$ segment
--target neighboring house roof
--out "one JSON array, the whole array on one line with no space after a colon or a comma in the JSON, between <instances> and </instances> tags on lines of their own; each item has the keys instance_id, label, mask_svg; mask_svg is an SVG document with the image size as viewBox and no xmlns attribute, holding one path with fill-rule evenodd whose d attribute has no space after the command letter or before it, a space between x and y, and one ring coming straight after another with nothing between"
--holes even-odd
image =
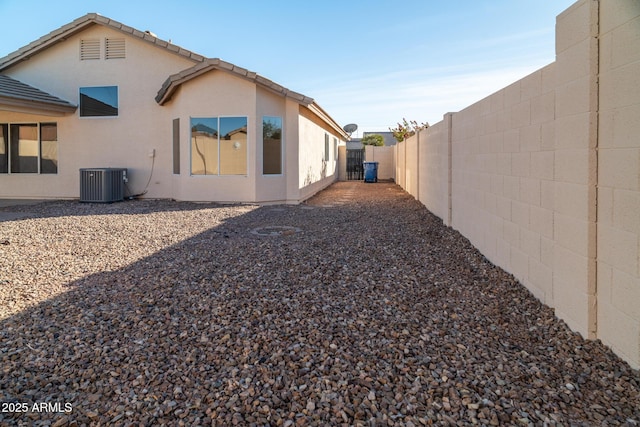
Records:
<instances>
[{"instance_id":1,"label":"neighboring house roof","mask_svg":"<svg viewBox=\"0 0 640 427\"><path fill-rule=\"evenodd\" d=\"M27 59L32 56L60 42L64 41L70 36L80 32L93 25L102 25L135 37L179 55L197 62L203 61L205 57L160 39L149 33L140 31L119 22L95 13L90 13L69 23L10 54L0 59L0 71Z\"/></svg>"},{"instance_id":2,"label":"neighboring house roof","mask_svg":"<svg viewBox=\"0 0 640 427\"><path fill-rule=\"evenodd\" d=\"M0 75L0 110L4 107L9 107L13 110L18 109L41 110L47 112L66 113L70 113L76 110L77 106L69 102L5 75Z\"/></svg>"},{"instance_id":3,"label":"neighboring house roof","mask_svg":"<svg viewBox=\"0 0 640 427\"><path fill-rule=\"evenodd\" d=\"M113 116L118 114L118 108L101 101L92 97L81 93L80 96L80 100L81 110L85 116Z\"/></svg>"}]
</instances>

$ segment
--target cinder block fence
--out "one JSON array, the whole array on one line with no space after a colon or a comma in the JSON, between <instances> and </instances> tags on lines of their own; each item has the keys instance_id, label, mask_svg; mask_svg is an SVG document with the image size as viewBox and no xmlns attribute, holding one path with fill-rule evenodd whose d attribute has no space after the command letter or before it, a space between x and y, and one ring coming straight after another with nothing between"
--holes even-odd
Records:
<instances>
[{"instance_id":1,"label":"cinder block fence","mask_svg":"<svg viewBox=\"0 0 640 427\"><path fill-rule=\"evenodd\" d=\"M445 114L443 120L395 147L395 181L450 226L460 231L491 261L517 277L535 296L548 305L574 330L589 338L600 339L636 369L640 368L640 2L636 0L579 0L556 18L556 61L459 112Z\"/></svg>"}]
</instances>

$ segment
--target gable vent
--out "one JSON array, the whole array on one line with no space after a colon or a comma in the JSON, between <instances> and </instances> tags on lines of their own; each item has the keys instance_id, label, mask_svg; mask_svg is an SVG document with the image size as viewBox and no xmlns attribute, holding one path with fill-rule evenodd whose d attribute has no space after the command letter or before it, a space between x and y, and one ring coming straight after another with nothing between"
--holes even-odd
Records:
<instances>
[{"instance_id":1,"label":"gable vent","mask_svg":"<svg viewBox=\"0 0 640 427\"><path fill-rule=\"evenodd\" d=\"M84 39L80 41L80 60L87 60L100 59L100 39Z\"/></svg>"},{"instance_id":2,"label":"gable vent","mask_svg":"<svg viewBox=\"0 0 640 427\"><path fill-rule=\"evenodd\" d=\"M105 55L105 59L112 59L125 58L125 38L105 38L105 46L106 50Z\"/></svg>"}]
</instances>

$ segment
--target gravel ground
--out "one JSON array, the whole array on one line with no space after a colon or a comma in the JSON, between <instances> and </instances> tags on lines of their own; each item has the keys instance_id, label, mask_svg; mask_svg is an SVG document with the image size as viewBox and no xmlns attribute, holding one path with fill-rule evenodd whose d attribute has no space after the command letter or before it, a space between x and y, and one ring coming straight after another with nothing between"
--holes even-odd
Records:
<instances>
[{"instance_id":1,"label":"gravel ground","mask_svg":"<svg viewBox=\"0 0 640 427\"><path fill-rule=\"evenodd\" d=\"M337 183L307 202L297 206L232 206L144 200L104 205L67 201L0 209L13 214L0 227L0 425L168 425L261 425L284 426L330 425L397 426L446 425L640 425L640 375L598 341L586 341L565 326L510 275L492 265L466 241L393 183Z\"/></svg>"}]
</instances>

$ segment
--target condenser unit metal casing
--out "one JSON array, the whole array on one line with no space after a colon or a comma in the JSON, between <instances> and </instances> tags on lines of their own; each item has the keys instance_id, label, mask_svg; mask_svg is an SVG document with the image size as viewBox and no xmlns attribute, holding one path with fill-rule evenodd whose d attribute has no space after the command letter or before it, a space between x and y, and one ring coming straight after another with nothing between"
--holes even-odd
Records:
<instances>
[{"instance_id":1,"label":"condenser unit metal casing","mask_svg":"<svg viewBox=\"0 0 640 427\"><path fill-rule=\"evenodd\" d=\"M85 202L108 203L124 200L124 190L127 179L127 168L85 168L80 170L80 202Z\"/></svg>"}]
</instances>

